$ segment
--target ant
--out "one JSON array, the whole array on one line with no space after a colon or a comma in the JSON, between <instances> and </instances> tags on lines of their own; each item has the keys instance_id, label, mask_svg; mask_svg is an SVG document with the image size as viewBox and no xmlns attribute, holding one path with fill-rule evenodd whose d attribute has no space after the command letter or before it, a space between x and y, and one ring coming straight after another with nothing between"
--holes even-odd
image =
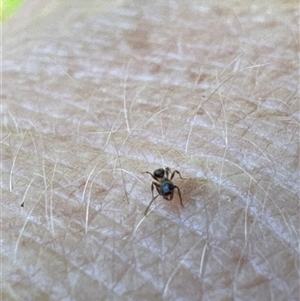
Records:
<instances>
[{"instance_id":1,"label":"ant","mask_svg":"<svg viewBox=\"0 0 300 301\"><path fill-rule=\"evenodd\" d=\"M173 199L174 190L177 189L179 195L181 206L184 207L182 201L181 192L179 188L171 182L176 172L180 177L182 179L180 172L176 170L171 173L171 169L167 167L168 168L162 168L156 169L153 173L153 174L147 171L143 173L149 173L156 182L152 182L151 186L152 196L153 197L146 210L145 211L144 215L146 216L149 209L152 203L157 197L161 195L165 200L170 201ZM155 185L158 195L154 197L153 190ZM169 177L170 173L171 175L169 179Z\"/></svg>"}]
</instances>

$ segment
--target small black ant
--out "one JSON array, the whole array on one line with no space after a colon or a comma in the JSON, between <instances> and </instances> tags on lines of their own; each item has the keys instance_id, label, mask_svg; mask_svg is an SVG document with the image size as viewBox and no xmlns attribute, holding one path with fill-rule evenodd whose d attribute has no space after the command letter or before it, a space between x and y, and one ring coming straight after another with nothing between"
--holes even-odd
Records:
<instances>
[{"instance_id":1,"label":"small black ant","mask_svg":"<svg viewBox=\"0 0 300 301\"><path fill-rule=\"evenodd\" d=\"M171 174L171 169L167 167L168 168L160 168L155 170L153 174L147 171L144 173L147 173L151 175L153 179L158 182L152 182L151 186L152 196L153 197L146 210L145 211L144 215L146 216L149 209L152 203L157 197L161 195L165 200L170 201L173 199L174 191L176 189L178 190L178 194L180 199L181 206L184 207L182 201L181 192L179 188L171 182L176 172L180 177L182 179L180 172L176 170ZM158 194L158 195L154 197L153 190L154 190L154 186L156 187ZM170 173L171 177L169 178Z\"/></svg>"}]
</instances>

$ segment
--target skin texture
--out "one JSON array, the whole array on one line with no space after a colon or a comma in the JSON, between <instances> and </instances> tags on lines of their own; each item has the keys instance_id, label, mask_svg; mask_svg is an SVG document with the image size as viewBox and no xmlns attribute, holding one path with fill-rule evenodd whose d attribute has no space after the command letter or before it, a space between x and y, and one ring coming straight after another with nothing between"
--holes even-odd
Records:
<instances>
[{"instance_id":1,"label":"skin texture","mask_svg":"<svg viewBox=\"0 0 300 301\"><path fill-rule=\"evenodd\" d=\"M1 214L2 300L283 300L299 300L299 176L298 21L298 2L272 1L230 1L225 3L201 1L87 1L62 1L49 4L28 0L16 16L3 26L3 40L1 120L2 130L1 143L2 209ZM175 175L174 184L180 187L184 205L182 209L176 192L171 203L158 197L153 203L145 219L144 212L151 199L151 176L141 173L166 166L179 170L184 180Z\"/></svg>"}]
</instances>

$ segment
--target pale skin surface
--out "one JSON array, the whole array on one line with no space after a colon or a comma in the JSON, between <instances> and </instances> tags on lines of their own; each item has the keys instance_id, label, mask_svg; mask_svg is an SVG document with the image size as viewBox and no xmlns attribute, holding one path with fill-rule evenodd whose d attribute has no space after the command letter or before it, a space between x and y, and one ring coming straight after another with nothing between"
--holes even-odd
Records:
<instances>
[{"instance_id":1,"label":"pale skin surface","mask_svg":"<svg viewBox=\"0 0 300 301\"><path fill-rule=\"evenodd\" d=\"M299 149L298 48L297 2L243 2L209 5L196 1L159 1L116 2L109 5L97 5L97 0L84 4L56 4L41 8L36 4L43 1L28 1L16 17L3 27L2 142L1 152L2 172L1 252L2 256L2 300L299 300ZM185 208L181 208L177 193L170 203L158 196L145 218L143 214L151 199L151 175L141 173L165 166L181 171L182 179L175 175L174 183L180 187Z\"/></svg>"}]
</instances>

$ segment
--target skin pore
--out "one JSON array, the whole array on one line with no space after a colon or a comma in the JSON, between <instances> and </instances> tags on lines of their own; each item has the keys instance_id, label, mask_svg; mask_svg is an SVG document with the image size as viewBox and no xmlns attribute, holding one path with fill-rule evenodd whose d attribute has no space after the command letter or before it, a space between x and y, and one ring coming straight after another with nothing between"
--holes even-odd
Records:
<instances>
[{"instance_id":1,"label":"skin pore","mask_svg":"<svg viewBox=\"0 0 300 301\"><path fill-rule=\"evenodd\" d=\"M297 2L266 1L207 3L203 1L89 1L88 5L80 1L54 1L51 5L37 0L28 0L16 16L3 25L1 124L2 202L1 220L2 262L2 300L297 300L299 293L299 156L298 41ZM180 188L184 209L176 192L171 202L160 196L155 199L145 218L144 213L152 199L151 186L152 179L145 171L153 172L162 167L178 170L183 178L175 176L172 182Z\"/></svg>"}]
</instances>

